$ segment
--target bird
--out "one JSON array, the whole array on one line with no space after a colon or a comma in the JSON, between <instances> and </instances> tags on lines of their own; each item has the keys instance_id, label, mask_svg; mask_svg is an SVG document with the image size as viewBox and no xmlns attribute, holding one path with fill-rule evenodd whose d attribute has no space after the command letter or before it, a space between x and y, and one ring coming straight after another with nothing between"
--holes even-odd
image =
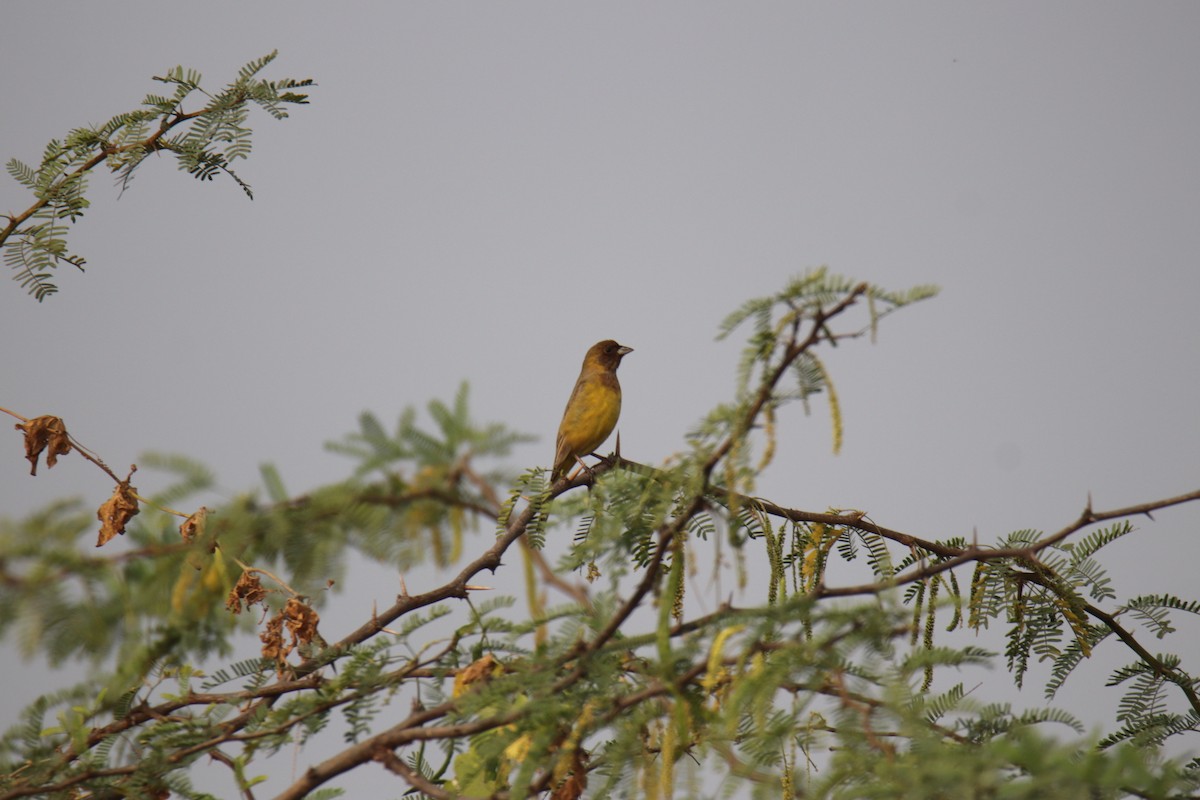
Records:
<instances>
[{"instance_id":1,"label":"bird","mask_svg":"<svg viewBox=\"0 0 1200 800\"><path fill-rule=\"evenodd\" d=\"M569 471L580 457L590 454L606 440L616 425L621 409L621 390L616 373L623 357L634 350L611 339L598 342L587 351L580 373L566 406L558 432L551 481L555 482Z\"/></svg>"}]
</instances>

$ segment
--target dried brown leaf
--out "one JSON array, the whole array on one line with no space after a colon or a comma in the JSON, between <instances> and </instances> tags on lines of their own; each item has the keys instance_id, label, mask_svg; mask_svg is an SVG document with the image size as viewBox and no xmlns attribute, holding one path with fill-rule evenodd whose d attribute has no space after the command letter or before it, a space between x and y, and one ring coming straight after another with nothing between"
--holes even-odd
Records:
<instances>
[{"instance_id":1,"label":"dried brown leaf","mask_svg":"<svg viewBox=\"0 0 1200 800\"><path fill-rule=\"evenodd\" d=\"M550 795L548 800L579 800L587 786L587 770L588 754L581 748L577 748L573 751L569 776L565 780L556 786Z\"/></svg>"},{"instance_id":2,"label":"dried brown leaf","mask_svg":"<svg viewBox=\"0 0 1200 800\"><path fill-rule=\"evenodd\" d=\"M318 637L317 628L319 621L319 616L316 611L306 604L293 597L288 600L283 612L286 625L292 636L292 648L300 644L310 644Z\"/></svg>"},{"instance_id":3,"label":"dried brown leaf","mask_svg":"<svg viewBox=\"0 0 1200 800\"><path fill-rule=\"evenodd\" d=\"M46 450L46 464L49 469L56 465L58 456L68 454L72 448L64 422L56 416L44 415L16 425L15 429L24 431L26 456L31 464L31 475L36 475L39 457Z\"/></svg>"},{"instance_id":4,"label":"dried brown leaf","mask_svg":"<svg viewBox=\"0 0 1200 800\"><path fill-rule=\"evenodd\" d=\"M185 542L189 543L193 541L197 535L201 535L204 531L209 510L202 505L198 510L191 515L181 524L179 529L181 536Z\"/></svg>"},{"instance_id":5,"label":"dried brown leaf","mask_svg":"<svg viewBox=\"0 0 1200 800\"><path fill-rule=\"evenodd\" d=\"M118 535L123 535L129 521L139 513L139 509L136 494L136 488L131 486L128 479L118 483L112 495L97 511L97 517L101 524L96 547L102 546Z\"/></svg>"},{"instance_id":6,"label":"dried brown leaf","mask_svg":"<svg viewBox=\"0 0 1200 800\"><path fill-rule=\"evenodd\" d=\"M486 680L499 673L503 670L492 654L488 653L457 673L451 695L456 698L460 696L473 684Z\"/></svg>"},{"instance_id":7,"label":"dried brown leaf","mask_svg":"<svg viewBox=\"0 0 1200 800\"><path fill-rule=\"evenodd\" d=\"M315 640L322 641L317 630L319 615L310 606L295 598L290 598L283 609L268 621L266 629L260 634L260 639L263 643L262 654L264 658L274 660L279 674L284 674L290 669L286 659L299 645L307 645ZM291 641L285 641L284 627L291 633Z\"/></svg>"},{"instance_id":8,"label":"dried brown leaf","mask_svg":"<svg viewBox=\"0 0 1200 800\"><path fill-rule=\"evenodd\" d=\"M243 571L236 584L230 592L226 604L227 609L236 614L240 614L243 610L247 610L254 604L264 604L267 593L255 572Z\"/></svg>"},{"instance_id":9,"label":"dried brown leaf","mask_svg":"<svg viewBox=\"0 0 1200 800\"><path fill-rule=\"evenodd\" d=\"M263 658L274 660L278 671L282 673L286 667L286 658L292 648L285 645L282 632L284 619L282 611L269 620L265 629L260 635L260 639L263 643L262 652Z\"/></svg>"}]
</instances>

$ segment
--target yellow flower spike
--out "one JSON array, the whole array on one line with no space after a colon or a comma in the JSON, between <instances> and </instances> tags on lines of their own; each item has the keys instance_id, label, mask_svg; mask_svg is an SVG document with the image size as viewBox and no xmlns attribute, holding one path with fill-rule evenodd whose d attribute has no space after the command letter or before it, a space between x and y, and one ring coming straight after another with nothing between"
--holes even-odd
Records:
<instances>
[{"instance_id":1,"label":"yellow flower spike","mask_svg":"<svg viewBox=\"0 0 1200 800\"><path fill-rule=\"evenodd\" d=\"M526 733L515 739L504 749L504 756L511 761L517 763L523 762L529 754L532 744L532 734Z\"/></svg>"},{"instance_id":2,"label":"yellow flower spike","mask_svg":"<svg viewBox=\"0 0 1200 800\"><path fill-rule=\"evenodd\" d=\"M745 625L734 625L723 628L716 636L711 646L707 662L705 675L701 682L702 687L707 693L712 694L726 681L728 674L721 663L724 645L730 637L744 630Z\"/></svg>"}]
</instances>

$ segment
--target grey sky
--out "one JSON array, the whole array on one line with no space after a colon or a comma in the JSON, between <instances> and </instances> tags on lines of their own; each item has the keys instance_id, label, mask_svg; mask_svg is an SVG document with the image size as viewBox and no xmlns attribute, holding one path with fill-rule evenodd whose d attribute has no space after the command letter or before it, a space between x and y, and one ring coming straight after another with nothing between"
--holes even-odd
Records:
<instances>
[{"instance_id":1,"label":"grey sky","mask_svg":"<svg viewBox=\"0 0 1200 800\"><path fill-rule=\"evenodd\" d=\"M183 452L212 466L231 494L253 485L260 461L275 461L293 492L344 476L347 464L321 446L351 430L364 408L390 420L405 406L448 397L467 378L475 414L543 437L513 463L547 465L561 408L587 345L610 336L637 349L621 366L626 403L619 429L626 456L655 463L683 447L682 433L730 391L738 342L712 342L719 319L746 298L775 291L789 275L818 264L892 288L937 282L943 295L886 320L876 346L856 342L825 356L845 407L846 448L831 457L827 414L783 416L783 454L759 488L777 501L808 508L861 507L885 525L926 536L977 535L984 543L1017 528L1057 528L1078 516L1090 490L1099 509L1195 490L1200 476L1200 387L1194 307L1200 292L1200 5L1192 3L818 4L785 3L423 4L208 3L190 10L164 3L68 4L7 2L0 32L0 74L6 75L0 156L35 161L47 139L135 107L166 68L183 63L221 85L246 61L279 48L270 76L314 77L313 103L282 124L256 116L256 150L239 171L257 191L252 203L230 182L199 184L167 162L146 164L122 198L105 175L93 179L93 208L70 235L89 272L60 274L61 293L39 306L11 281L0 284L0 404L28 415L54 413L118 470L147 450ZM1121 590L1195 595L1196 508L1164 512L1107 556ZM99 504L111 487L77 457L31 479L15 433L0 464L0 515L17 515L48 499L77 493ZM0 207L20 211L29 200L6 175L0 182ZM2 642L4 672L34 677ZM21 705L4 699L0 722Z\"/></svg>"}]
</instances>

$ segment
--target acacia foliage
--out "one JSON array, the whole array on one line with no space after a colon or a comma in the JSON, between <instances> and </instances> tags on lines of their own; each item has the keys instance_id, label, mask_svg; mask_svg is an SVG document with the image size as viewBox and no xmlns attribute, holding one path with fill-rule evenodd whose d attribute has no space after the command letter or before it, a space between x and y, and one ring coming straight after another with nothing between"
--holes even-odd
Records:
<instances>
[{"instance_id":1,"label":"acacia foliage","mask_svg":"<svg viewBox=\"0 0 1200 800\"><path fill-rule=\"evenodd\" d=\"M0 631L54 660L89 657L97 668L87 683L38 699L0 743L0 797L211 796L194 779L214 763L225 767L226 796L333 797L347 773L386 769L392 793L431 797L731 796L898 797L1173 797L1197 790L1194 766L1163 755L1170 739L1195 735L1200 714L1193 678L1177 656L1150 652L1144 639L1170 635L1174 616L1200 612L1197 601L1152 593L1118 601L1099 560L1106 545L1135 531L1128 518L1200 498L1200 492L1110 511L1087 509L1057 532L1017 531L987 546L955 537L928 539L886 527L858 510L809 511L756 495L756 481L785 443L776 439L776 417L788 404L827 400L837 442L842 418L824 357L829 345L872 337L884 317L934 293L928 286L898 293L817 270L793 279L777 293L745 303L723 322L720 334L746 336L732 396L697 423L678 453L658 467L616 454L552 486L542 466L513 473L503 462L522 435L473 420L465 384L453 401L429 403L430 428L409 409L390 431L371 413L334 449L355 460L348 479L298 497L288 493L277 471L266 469L263 489L213 509L170 512L213 484L207 470L182 458L151 457L142 461L178 478L147 498L110 471L118 490L141 504L99 556L80 544L96 530L85 509L66 502L0 526ZM1030 658L1051 662L1050 698L1099 647L1125 650L1129 661L1110 681L1127 689L1117 717L1102 739L1088 738L1072 715L1050 708L1014 709L958 682L961 669L992 664L1025 682ZM324 630L318 615L343 597L328 590L352 552L395 568L415 584L349 630ZM737 598L704 613L688 598L704 590L708 570L740 586ZM958 645L946 631L1005 626L1005 652ZM35 417L18 428L59 432L58 458L80 453L64 426ZM268 758L283 750L305 765L287 778L269 774ZM828 569L841 561L861 565L862 584L835 584ZM481 584L519 573L524 593L487 591ZM552 556L540 548L565 528L574 540ZM254 653L239 632L259 633Z\"/></svg>"},{"instance_id":2,"label":"acacia foliage","mask_svg":"<svg viewBox=\"0 0 1200 800\"><path fill-rule=\"evenodd\" d=\"M58 291L54 270L65 264L84 271L86 259L71 252L66 239L71 225L84 215L91 203L87 196L90 174L101 165L114 175L122 191L129 187L139 167L153 154L171 154L181 170L202 181L210 181L222 174L230 177L252 200L253 190L233 169L235 163L250 156L253 130L247 124L251 107L258 107L277 120L289 117L288 107L307 103L308 95L294 90L314 86L312 79L265 79L258 75L276 58L277 51L243 65L235 79L222 89L211 93L202 88L202 74L179 65L153 78L164 85L166 94L149 93L137 109L116 115L104 123L76 128L47 144L36 166L12 157L5 165L10 176L34 196L32 204L20 213L0 215L0 251L15 280L40 302Z\"/></svg>"}]
</instances>

